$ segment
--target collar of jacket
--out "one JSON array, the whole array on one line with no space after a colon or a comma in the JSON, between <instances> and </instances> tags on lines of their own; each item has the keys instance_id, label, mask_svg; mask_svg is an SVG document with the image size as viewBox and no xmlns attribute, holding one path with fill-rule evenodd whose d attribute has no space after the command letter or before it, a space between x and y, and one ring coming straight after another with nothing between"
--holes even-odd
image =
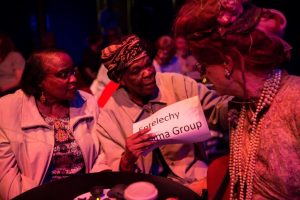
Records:
<instances>
[{"instance_id":1,"label":"collar of jacket","mask_svg":"<svg viewBox=\"0 0 300 200\"><path fill-rule=\"evenodd\" d=\"M35 99L33 96L29 96L29 97L24 94L22 98L22 102L21 109L22 110L21 117L21 125L22 129L26 129L38 127L45 127L51 129L52 127L47 124L39 112L38 108L37 108ZM81 92L77 92L75 98L70 103L70 127L74 128L75 125L81 120L90 118L93 119L93 116L90 114L86 114L85 111L84 107L89 105L86 105L86 99L79 93Z\"/></svg>"}]
</instances>

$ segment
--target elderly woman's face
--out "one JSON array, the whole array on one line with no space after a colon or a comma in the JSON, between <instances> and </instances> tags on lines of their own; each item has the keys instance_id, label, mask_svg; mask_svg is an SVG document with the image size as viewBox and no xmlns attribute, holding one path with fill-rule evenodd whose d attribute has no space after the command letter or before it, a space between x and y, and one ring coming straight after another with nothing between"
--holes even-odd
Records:
<instances>
[{"instance_id":1,"label":"elderly woman's face","mask_svg":"<svg viewBox=\"0 0 300 200\"><path fill-rule=\"evenodd\" d=\"M125 87L130 94L134 96L141 97L147 97L151 96L154 91L156 87L155 72L155 70L149 57L148 56L139 60L133 64L126 70L121 78L120 83L123 87Z\"/></svg>"},{"instance_id":2,"label":"elderly woman's face","mask_svg":"<svg viewBox=\"0 0 300 200\"><path fill-rule=\"evenodd\" d=\"M42 82L41 86L44 93L51 98L55 100L72 100L75 96L77 89L77 80L75 76L75 70L73 66L73 62L70 56L64 53L54 53L56 54L51 54L46 57L44 65L44 69L46 73L45 79Z\"/></svg>"},{"instance_id":3,"label":"elderly woman's face","mask_svg":"<svg viewBox=\"0 0 300 200\"><path fill-rule=\"evenodd\" d=\"M229 95L243 97L243 88L241 84L236 80L235 75L231 74L230 78L226 78L225 75L225 65L223 64L215 64L211 65L203 65L204 69L203 68L199 70L201 74L207 78L208 78L209 82L213 85L211 89L216 90L216 92L220 95ZM233 71L234 74L237 71Z\"/></svg>"}]
</instances>

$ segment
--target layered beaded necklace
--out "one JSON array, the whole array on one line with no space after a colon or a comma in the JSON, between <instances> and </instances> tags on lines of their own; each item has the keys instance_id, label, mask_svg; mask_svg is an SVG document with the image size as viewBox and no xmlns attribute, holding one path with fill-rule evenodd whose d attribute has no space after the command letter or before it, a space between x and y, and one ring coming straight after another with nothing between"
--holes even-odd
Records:
<instances>
[{"instance_id":1,"label":"layered beaded necklace","mask_svg":"<svg viewBox=\"0 0 300 200\"><path fill-rule=\"evenodd\" d=\"M263 118L262 113L265 109L269 108L275 96L278 91L280 85L282 72L280 69L275 69L270 75L270 77L265 81L262 92L257 105L254 113L250 120L251 126L249 133L244 133L245 127L245 122L247 114L246 106L247 105L243 104L239 117L238 122L236 129L231 132L230 145L230 157L229 170L231 182L230 191L230 199L251 200L253 192L253 180L255 169L257 154L259 147L260 139L260 135ZM245 143L243 142L245 137L249 137L249 147L248 151L247 156L244 156L242 152L245 147Z\"/></svg>"}]
</instances>

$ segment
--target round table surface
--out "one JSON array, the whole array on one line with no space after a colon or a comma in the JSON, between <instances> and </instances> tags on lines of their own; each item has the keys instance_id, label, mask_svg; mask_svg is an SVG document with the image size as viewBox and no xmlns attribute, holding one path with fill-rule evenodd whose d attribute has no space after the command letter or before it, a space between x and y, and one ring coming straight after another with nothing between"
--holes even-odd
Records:
<instances>
[{"instance_id":1,"label":"round table surface","mask_svg":"<svg viewBox=\"0 0 300 200\"><path fill-rule=\"evenodd\" d=\"M23 193L15 198L13 199L20 200L35 199L72 200L78 196L85 193L90 191L93 186L101 186L104 188L111 188L117 184L123 184L128 185L135 182L140 181L145 181L149 182L153 184L157 187L158 191L158 199L165 199L171 197L176 197L179 199L186 199L190 200L197 199L201 199L196 193L184 186L180 184L170 180L166 178L144 174L133 173L123 172L117 172L105 171L107 172L91 173L92 174L77 175L56 181L51 182L37 187Z\"/></svg>"}]
</instances>

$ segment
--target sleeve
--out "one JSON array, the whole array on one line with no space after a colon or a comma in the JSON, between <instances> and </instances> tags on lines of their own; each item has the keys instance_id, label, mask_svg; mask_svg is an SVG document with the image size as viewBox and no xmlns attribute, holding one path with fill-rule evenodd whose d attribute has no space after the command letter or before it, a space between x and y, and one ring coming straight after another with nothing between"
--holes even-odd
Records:
<instances>
[{"instance_id":1,"label":"sleeve","mask_svg":"<svg viewBox=\"0 0 300 200\"><path fill-rule=\"evenodd\" d=\"M199 92L199 96L203 110L207 119L210 128L217 129L228 129L228 122L227 118L228 108L228 102L234 97L228 96L218 96L214 90L210 90L203 84L199 83L198 86Z\"/></svg>"},{"instance_id":2,"label":"sleeve","mask_svg":"<svg viewBox=\"0 0 300 200\"><path fill-rule=\"evenodd\" d=\"M10 199L32 188L37 186L38 184L36 183L31 179L21 174L20 170L19 169L13 152L11 148L11 144L9 140L6 135L5 131L3 127L0 127L0 199Z\"/></svg>"},{"instance_id":3,"label":"sleeve","mask_svg":"<svg viewBox=\"0 0 300 200\"><path fill-rule=\"evenodd\" d=\"M102 148L101 143L99 146L99 153L94 165L93 166L92 170L91 168L91 173L95 172L99 172L107 170L111 170L111 169L107 164L106 156L103 151Z\"/></svg>"},{"instance_id":4,"label":"sleeve","mask_svg":"<svg viewBox=\"0 0 300 200\"><path fill-rule=\"evenodd\" d=\"M228 108L228 102L234 97L228 96L218 96L214 90L209 90L204 84L198 83L194 80L188 77L184 76L180 76L173 74L171 76L172 86L176 92L176 96L178 100L189 98L197 95L199 96L200 102L210 128L219 131L228 130L227 116Z\"/></svg>"},{"instance_id":5,"label":"sleeve","mask_svg":"<svg viewBox=\"0 0 300 200\"><path fill-rule=\"evenodd\" d=\"M102 149L105 155L107 155L106 158L107 163L110 168L114 171L119 171L119 167L121 156L125 149L124 144L121 144L121 142L111 136L112 133L117 136L120 137L123 135L118 127L118 123L115 118L111 117L106 110L101 110L97 125L96 126L96 133L98 138L101 143Z\"/></svg>"},{"instance_id":6,"label":"sleeve","mask_svg":"<svg viewBox=\"0 0 300 200\"><path fill-rule=\"evenodd\" d=\"M296 102L292 105L294 105L294 109L291 111L294 112L294 117L297 131L295 133L296 138L300 138L300 98L297 98Z\"/></svg>"},{"instance_id":7,"label":"sleeve","mask_svg":"<svg viewBox=\"0 0 300 200\"><path fill-rule=\"evenodd\" d=\"M96 101L95 101L94 97L91 97L91 99L89 102L90 105L93 105L93 107L92 111L94 116L95 122L92 133L92 136L96 144L97 150L98 150L98 154L96 159L90 172L92 173L94 172L98 172L106 170L110 170L110 168L107 164L106 157L102 149L102 146L100 141L95 131L94 131L96 127L99 115L99 108Z\"/></svg>"}]
</instances>

